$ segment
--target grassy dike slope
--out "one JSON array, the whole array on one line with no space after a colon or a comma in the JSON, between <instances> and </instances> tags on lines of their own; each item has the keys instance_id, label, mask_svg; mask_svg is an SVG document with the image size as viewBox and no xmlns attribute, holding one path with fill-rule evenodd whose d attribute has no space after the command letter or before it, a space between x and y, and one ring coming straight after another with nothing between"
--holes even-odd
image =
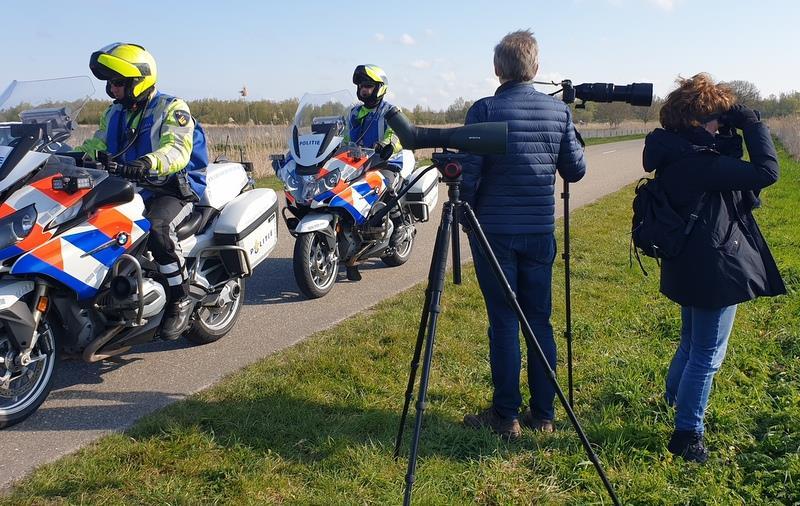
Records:
<instances>
[{"instance_id":1,"label":"grassy dike slope","mask_svg":"<svg viewBox=\"0 0 800 506\"><path fill-rule=\"evenodd\" d=\"M421 285L236 374L212 388L143 419L129 432L104 438L80 452L40 469L0 500L4 504L76 503L141 504L260 503L313 504L398 504L401 499L407 460L394 461L391 455L425 288ZM800 218L800 164L781 151L782 181L762 193L764 205L757 216L789 287L790 295L747 303L740 308L726 360L716 379L707 420L712 459L704 468L672 459L665 449L673 414L662 400L664 375L679 333L679 309L657 293L657 268L649 262L649 278L627 264L631 187L573 213L573 296L575 353L576 411L622 500L625 504L779 504L800 501ZM490 393L483 303L471 269L466 269L464 286L446 288L414 495L416 504L570 504L609 503L601 484L560 407L557 433L551 437L526 433L520 442L507 445L490 434L462 428L462 415L486 406ZM563 332L563 272L557 263L554 296L556 334ZM562 360L560 380L567 384Z\"/></svg>"}]
</instances>

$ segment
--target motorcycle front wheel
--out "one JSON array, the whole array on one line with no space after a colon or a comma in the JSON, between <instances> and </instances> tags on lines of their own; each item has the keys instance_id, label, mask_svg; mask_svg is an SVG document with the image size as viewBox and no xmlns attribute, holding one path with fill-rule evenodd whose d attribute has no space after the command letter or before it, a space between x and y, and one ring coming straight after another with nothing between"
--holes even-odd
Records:
<instances>
[{"instance_id":1,"label":"motorcycle front wheel","mask_svg":"<svg viewBox=\"0 0 800 506\"><path fill-rule=\"evenodd\" d=\"M300 291L308 298L312 299L319 298L327 294L332 288L337 276L339 260L335 249L331 249L325 236L317 231L298 235L294 248L293 261L294 275Z\"/></svg>"},{"instance_id":2,"label":"motorcycle front wheel","mask_svg":"<svg viewBox=\"0 0 800 506\"><path fill-rule=\"evenodd\" d=\"M30 355L31 362L24 366L20 365L17 360L18 354L9 337L4 333L0 333L0 429L19 423L34 413L47 397L52 387L57 354L55 339L51 327L46 321L42 320L39 326L40 335Z\"/></svg>"}]
</instances>

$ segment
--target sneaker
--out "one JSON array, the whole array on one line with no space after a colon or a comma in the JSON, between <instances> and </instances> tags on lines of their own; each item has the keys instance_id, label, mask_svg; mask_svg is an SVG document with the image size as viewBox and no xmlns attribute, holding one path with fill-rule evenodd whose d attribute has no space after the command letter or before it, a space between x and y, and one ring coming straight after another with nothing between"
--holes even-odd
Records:
<instances>
[{"instance_id":1,"label":"sneaker","mask_svg":"<svg viewBox=\"0 0 800 506\"><path fill-rule=\"evenodd\" d=\"M691 462L704 463L708 460L709 454L703 440L703 434L693 431L684 431L674 430L667 447L670 452L675 455L681 457L685 460Z\"/></svg>"},{"instance_id":2,"label":"sneaker","mask_svg":"<svg viewBox=\"0 0 800 506\"><path fill-rule=\"evenodd\" d=\"M521 431L519 423L516 418L504 418L497 414L493 407L490 407L485 410L477 414L472 414L464 416L464 425L470 428L478 429L487 428L505 440L513 440L518 439L521 435Z\"/></svg>"},{"instance_id":3,"label":"sneaker","mask_svg":"<svg viewBox=\"0 0 800 506\"><path fill-rule=\"evenodd\" d=\"M165 315L165 320L161 330L161 337L166 340L175 340L179 338L188 327L192 310L194 306L192 298L186 297L176 302L168 309Z\"/></svg>"},{"instance_id":4,"label":"sneaker","mask_svg":"<svg viewBox=\"0 0 800 506\"><path fill-rule=\"evenodd\" d=\"M534 417L530 408L527 408L521 419L521 424L525 427L538 432L549 433L555 432L554 420L550 419L539 419Z\"/></svg>"}]
</instances>

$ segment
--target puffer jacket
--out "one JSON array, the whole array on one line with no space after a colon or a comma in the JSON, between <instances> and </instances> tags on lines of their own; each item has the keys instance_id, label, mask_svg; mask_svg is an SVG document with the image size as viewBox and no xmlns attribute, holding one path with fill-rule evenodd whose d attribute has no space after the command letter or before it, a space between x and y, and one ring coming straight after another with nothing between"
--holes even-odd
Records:
<instances>
[{"instance_id":1,"label":"puffer jacket","mask_svg":"<svg viewBox=\"0 0 800 506\"><path fill-rule=\"evenodd\" d=\"M538 234L553 233L555 229L555 195L556 169L568 183L582 179L586 169L582 147L577 138L570 110L563 102L537 91L528 82L507 82L499 87L494 96L480 99L467 112L466 124L497 121L506 121L508 125L507 154L494 156L470 156L462 163L463 177L461 197L473 207L484 232L499 234Z\"/></svg>"},{"instance_id":2,"label":"puffer jacket","mask_svg":"<svg viewBox=\"0 0 800 506\"><path fill-rule=\"evenodd\" d=\"M773 257L752 213L759 202L757 192L777 181L779 170L776 152L767 127L760 122L745 127L743 134L751 162L743 161L737 155L728 157L720 141L701 127L679 132L657 129L647 136L643 156L643 164L646 171L655 173L661 180L669 201L675 210L685 218L694 210L703 194L707 194L706 201L681 253L675 258L662 260L660 289L665 296L683 306L718 308L747 301L759 296L782 295L786 290Z\"/></svg>"}]
</instances>

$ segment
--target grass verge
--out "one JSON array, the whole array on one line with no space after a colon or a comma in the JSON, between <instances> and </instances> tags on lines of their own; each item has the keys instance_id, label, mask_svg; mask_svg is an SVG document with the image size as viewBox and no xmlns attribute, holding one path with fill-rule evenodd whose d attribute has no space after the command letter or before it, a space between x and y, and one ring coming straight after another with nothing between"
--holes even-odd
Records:
<instances>
[{"instance_id":1,"label":"grass verge","mask_svg":"<svg viewBox=\"0 0 800 506\"><path fill-rule=\"evenodd\" d=\"M127 433L106 437L82 451L39 469L15 488L1 504L81 503L136 504L262 503L315 504L398 504L402 495L406 460L394 461L392 451L424 289L421 285L234 375L214 387L141 420ZM657 293L657 274L646 278L628 263L628 234L631 187L575 212L572 219L573 299L575 352L576 411L622 501L627 504L782 504L800 501L800 282L800 217L795 208L800 196L800 164L781 151L782 180L762 193L764 205L757 216L785 277L790 295L743 304L737 316L727 358L716 379L707 420L712 459L703 467L672 459L665 448L674 415L662 400L665 369L678 340L679 309ZM606 504L605 491L561 410L557 434L548 436L526 433L520 442L507 445L488 433L462 428L462 415L487 405L490 393L484 306L472 272L468 269L461 287L446 286L413 498L417 504ZM563 275L556 269L553 320L559 335L562 328Z\"/></svg>"},{"instance_id":2,"label":"grass verge","mask_svg":"<svg viewBox=\"0 0 800 506\"><path fill-rule=\"evenodd\" d=\"M626 135L611 137L606 137L590 138L584 139L586 145L588 146L602 144L631 140L644 139L646 136L646 134L632 134L630 135Z\"/></svg>"}]
</instances>

